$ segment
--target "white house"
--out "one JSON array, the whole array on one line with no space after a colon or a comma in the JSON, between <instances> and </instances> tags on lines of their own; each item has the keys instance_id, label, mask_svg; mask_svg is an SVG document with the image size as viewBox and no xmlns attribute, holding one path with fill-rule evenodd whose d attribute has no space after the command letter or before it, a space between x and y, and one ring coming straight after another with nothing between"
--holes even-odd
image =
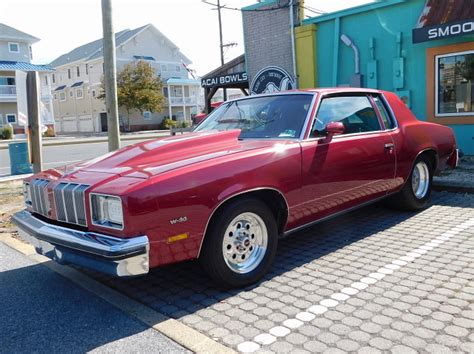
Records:
<instances>
[{"instance_id":1,"label":"white house","mask_svg":"<svg viewBox=\"0 0 474 354\"><path fill-rule=\"evenodd\" d=\"M30 63L33 57L32 52L32 45L40 40L35 37L0 22L0 128L5 125L8 124L13 126L15 133L23 133L25 123L27 118L26 97L26 72L31 71L39 72L41 100L40 114L43 125L49 125L54 126L54 117L51 90L49 78L52 70L50 67L43 65L37 65Z\"/></svg>"},{"instance_id":2,"label":"white house","mask_svg":"<svg viewBox=\"0 0 474 354\"><path fill-rule=\"evenodd\" d=\"M193 114L199 113L202 106L200 99L200 81L189 78L187 67L191 62L185 55L181 53L178 47L156 28L150 24L132 30L126 29L115 34L116 46L117 72L121 70L125 64L139 60L144 60L150 63L164 83L163 93L167 100L167 104L162 112L132 112L129 122L125 110L120 110L120 122L122 130L130 130L135 131L142 130L157 129L164 118L168 117L180 121L190 121ZM56 126L56 132L99 132L107 130L107 118L105 105L103 101L98 99L103 72L102 38L76 48L54 60L50 65L55 68L52 80Z\"/></svg>"}]
</instances>

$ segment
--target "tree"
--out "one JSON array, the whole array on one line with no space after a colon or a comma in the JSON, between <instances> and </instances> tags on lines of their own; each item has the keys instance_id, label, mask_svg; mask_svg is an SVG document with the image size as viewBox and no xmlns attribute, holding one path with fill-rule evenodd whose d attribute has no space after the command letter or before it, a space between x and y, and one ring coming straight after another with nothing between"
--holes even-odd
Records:
<instances>
[{"instance_id":1,"label":"tree","mask_svg":"<svg viewBox=\"0 0 474 354\"><path fill-rule=\"evenodd\" d=\"M117 87L118 105L127 111L128 129L130 129L130 113L134 110L138 110L142 115L144 111L159 112L163 110L165 99L162 94L162 89L163 85L161 79L156 75L153 67L147 62L142 60L131 63L125 65L122 71L117 74ZM101 87L101 91L98 98L105 101L104 81L102 79Z\"/></svg>"}]
</instances>

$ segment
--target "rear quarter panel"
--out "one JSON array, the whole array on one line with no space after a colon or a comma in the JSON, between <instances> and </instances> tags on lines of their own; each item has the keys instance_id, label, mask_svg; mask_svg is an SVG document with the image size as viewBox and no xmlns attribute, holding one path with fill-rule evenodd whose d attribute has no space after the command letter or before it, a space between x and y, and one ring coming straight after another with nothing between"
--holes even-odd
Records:
<instances>
[{"instance_id":1,"label":"rear quarter panel","mask_svg":"<svg viewBox=\"0 0 474 354\"><path fill-rule=\"evenodd\" d=\"M398 122L398 128L392 134L396 148L397 164L396 178L399 185L401 187L410 174L414 163L418 155L425 150L434 150L436 153L436 173L438 173L447 167L447 161L456 148L456 144L453 132L449 127L427 122L419 121L411 111L399 97L393 93L384 91L384 95L390 107Z\"/></svg>"}]
</instances>

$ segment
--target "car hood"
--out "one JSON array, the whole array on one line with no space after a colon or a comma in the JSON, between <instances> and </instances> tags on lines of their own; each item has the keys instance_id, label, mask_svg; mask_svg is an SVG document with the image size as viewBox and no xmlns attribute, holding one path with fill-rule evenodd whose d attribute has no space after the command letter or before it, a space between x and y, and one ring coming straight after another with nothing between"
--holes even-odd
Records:
<instances>
[{"instance_id":1,"label":"car hood","mask_svg":"<svg viewBox=\"0 0 474 354\"><path fill-rule=\"evenodd\" d=\"M145 179L163 173L193 164L224 156L230 156L241 152L268 147L274 145L276 141L266 140L239 140L240 130L230 130L232 131L215 132L193 133L143 142L125 147L119 150L89 161L72 166L72 170L64 171L68 175L83 172L91 172L118 175Z\"/></svg>"}]
</instances>

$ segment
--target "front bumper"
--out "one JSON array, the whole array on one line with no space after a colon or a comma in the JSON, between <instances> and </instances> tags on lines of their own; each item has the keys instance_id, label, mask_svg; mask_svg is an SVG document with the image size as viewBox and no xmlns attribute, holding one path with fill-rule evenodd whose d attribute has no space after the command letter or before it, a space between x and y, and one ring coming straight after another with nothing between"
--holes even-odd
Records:
<instances>
[{"instance_id":1,"label":"front bumper","mask_svg":"<svg viewBox=\"0 0 474 354\"><path fill-rule=\"evenodd\" d=\"M37 252L61 264L74 264L116 276L133 276L149 273L149 242L147 236L141 236L125 239L89 232L84 232L47 223L37 218L25 209L13 215L12 220L17 227L22 238L34 245Z\"/></svg>"}]
</instances>

